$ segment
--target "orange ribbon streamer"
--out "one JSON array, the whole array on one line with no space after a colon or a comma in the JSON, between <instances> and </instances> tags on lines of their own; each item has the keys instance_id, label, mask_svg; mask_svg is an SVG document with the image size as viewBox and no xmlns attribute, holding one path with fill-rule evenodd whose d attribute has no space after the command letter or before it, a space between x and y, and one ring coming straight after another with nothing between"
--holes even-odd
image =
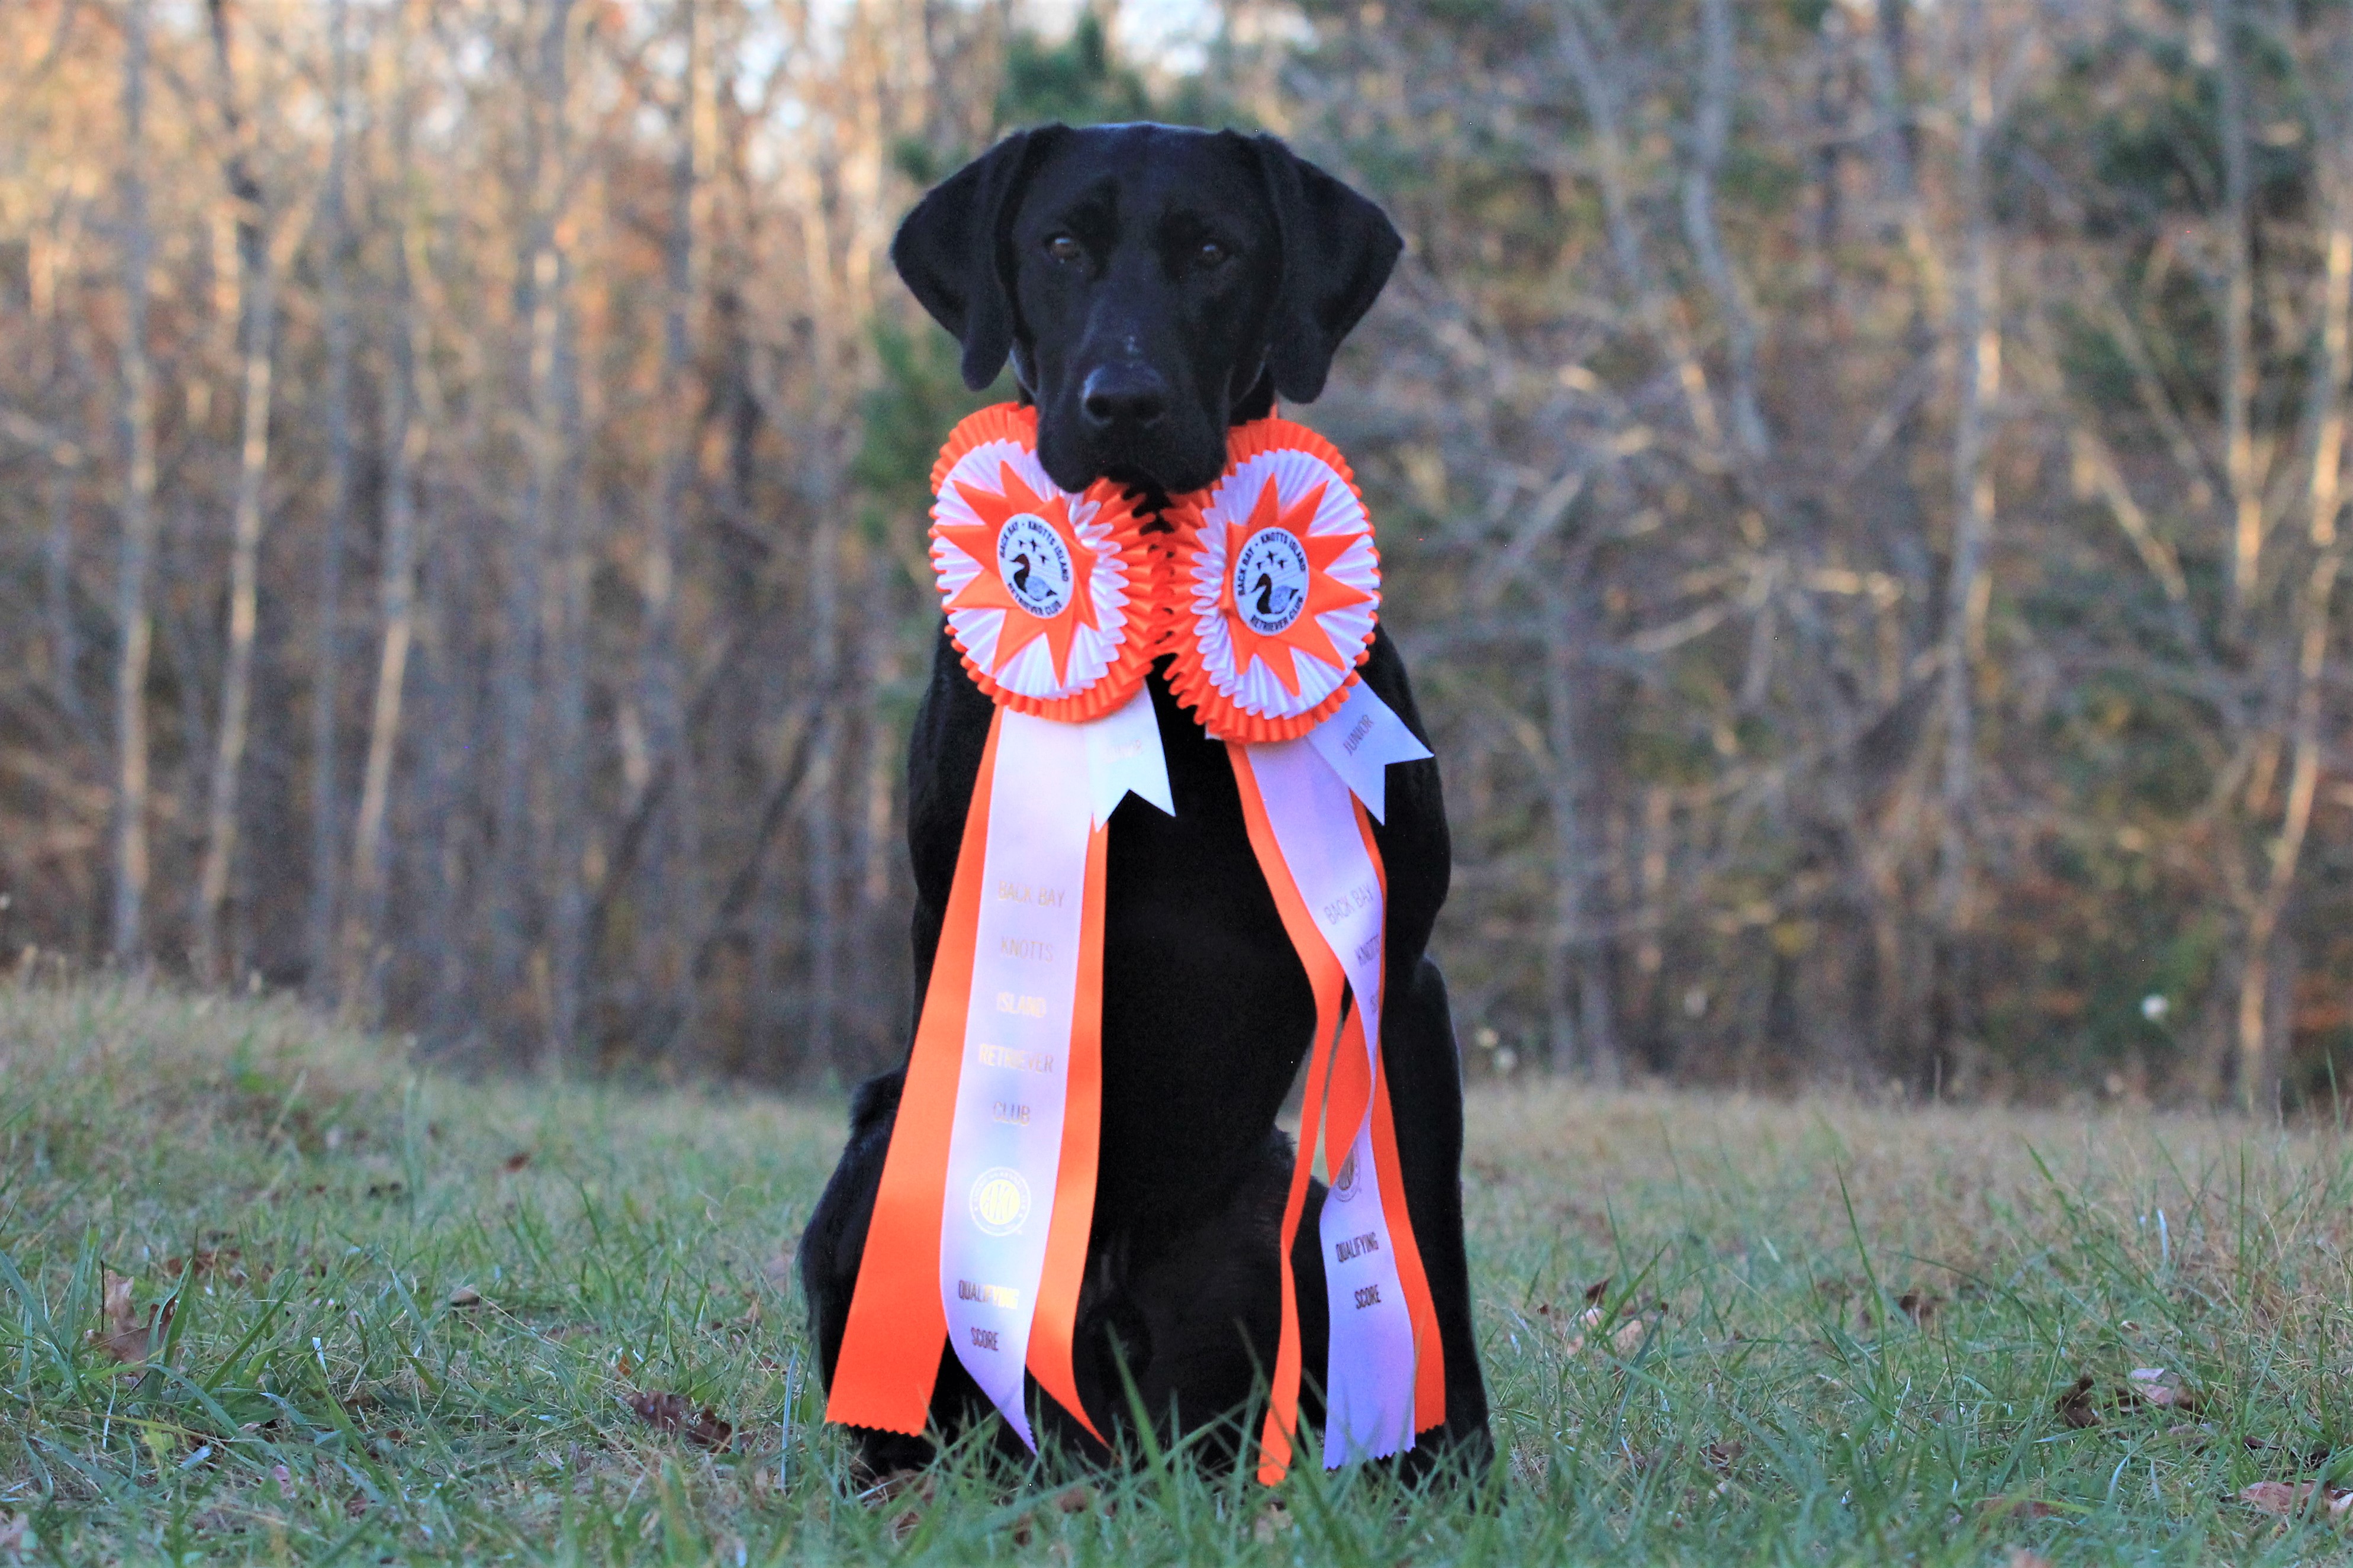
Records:
<instances>
[{"instance_id":1,"label":"orange ribbon streamer","mask_svg":"<svg viewBox=\"0 0 2353 1568\"><path fill-rule=\"evenodd\" d=\"M1293 1256L1320 1135L1324 1142L1327 1169L1337 1170L1371 1098L1377 1179L1414 1333L1416 1352L1415 1426L1419 1432L1445 1420L1443 1361L1434 1307L1402 1192L1401 1169L1384 1075L1372 1074L1358 1012L1345 1002L1346 983L1341 964L1325 943L1283 859L1244 745L1236 742L1227 746L1239 786L1248 836L1294 951L1306 969L1315 1004L1316 1023L1307 1069L1296 1155L1281 1228L1282 1324L1257 1479L1270 1487L1282 1481L1293 1457L1303 1357ZM1386 868L1361 805L1356 806L1356 821L1386 898Z\"/></svg>"},{"instance_id":2,"label":"orange ribbon streamer","mask_svg":"<svg viewBox=\"0 0 2353 1568\"><path fill-rule=\"evenodd\" d=\"M965 824L949 900L868 1233L827 1409L828 1421L916 1436L923 1431L947 1335L939 1270L948 1156L973 975L989 807L993 794L1000 721L994 714ZM1077 993L1070 1047L1062 1144L1047 1249L1026 1364L1040 1387L1103 1442L1076 1394L1072 1340L1095 1194L1100 1134L1102 952L1107 829L1097 827L1088 846Z\"/></svg>"}]
</instances>

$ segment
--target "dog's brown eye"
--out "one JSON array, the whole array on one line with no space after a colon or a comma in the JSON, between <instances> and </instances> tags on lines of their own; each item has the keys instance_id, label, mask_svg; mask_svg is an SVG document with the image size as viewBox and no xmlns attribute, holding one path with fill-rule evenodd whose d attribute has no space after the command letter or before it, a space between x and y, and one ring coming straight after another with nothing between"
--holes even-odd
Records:
<instances>
[{"instance_id":1,"label":"dog's brown eye","mask_svg":"<svg viewBox=\"0 0 2353 1568\"><path fill-rule=\"evenodd\" d=\"M1059 234L1050 237L1046 244L1047 252L1056 261L1074 264L1083 258L1083 251L1079 243L1068 234Z\"/></svg>"},{"instance_id":2,"label":"dog's brown eye","mask_svg":"<svg viewBox=\"0 0 2353 1568\"><path fill-rule=\"evenodd\" d=\"M1223 246L1214 241L1203 241L1196 251L1196 265L1204 269L1211 269L1221 266L1229 259L1229 254Z\"/></svg>"}]
</instances>

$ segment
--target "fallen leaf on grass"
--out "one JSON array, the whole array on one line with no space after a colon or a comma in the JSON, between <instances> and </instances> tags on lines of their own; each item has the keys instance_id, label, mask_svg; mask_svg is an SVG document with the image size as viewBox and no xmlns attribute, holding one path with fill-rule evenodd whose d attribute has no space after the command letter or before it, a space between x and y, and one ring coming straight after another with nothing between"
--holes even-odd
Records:
<instances>
[{"instance_id":1,"label":"fallen leaf on grass","mask_svg":"<svg viewBox=\"0 0 2353 1568\"><path fill-rule=\"evenodd\" d=\"M520 1172L528 1166L533 1158L531 1151L519 1151L506 1157L501 1168L507 1173L512 1173Z\"/></svg>"},{"instance_id":2,"label":"fallen leaf on grass","mask_svg":"<svg viewBox=\"0 0 2353 1568\"><path fill-rule=\"evenodd\" d=\"M484 1299L473 1288L461 1286L452 1290L448 1299L448 1305L453 1309L465 1310L482 1306Z\"/></svg>"},{"instance_id":3,"label":"fallen leaf on grass","mask_svg":"<svg viewBox=\"0 0 2353 1568\"><path fill-rule=\"evenodd\" d=\"M11 1512L0 1515L0 1553L15 1554L30 1550L35 1543L31 1531L31 1521L29 1516Z\"/></svg>"},{"instance_id":4,"label":"fallen leaf on grass","mask_svg":"<svg viewBox=\"0 0 2353 1568\"><path fill-rule=\"evenodd\" d=\"M132 1279L108 1269L103 1272L104 1290L102 1308L104 1329L87 1331L84 1339L100 1346L115 1360L130 1366L142 1363L168 1329L176 1309L176 1297L159 1307L151 1304L143 1321L137 1314L132 1301Z\"/></svg>"},{"instance_id":5,"label":"fallen leaf on grass","mask_svg":"<svg viewBox=\"0 0 2353 1568\"><path fill-rule=\"evenodd\" d=\"M1549 1303L1539 1304L1537 1311L1562 1339L1564 1353L1572 1356L1578 1354L1586 1346L1586 1330L1596 1329L1604 1321L1604 1314L1599 1303L1611 1280L1606 1279L1586 1289L1584 1299L1587 1304L1580 1311L1555 1316Z\"/></svg>"},{"instance_id":6,"label":"fallen leaf on grass","mask_svg":"<svg viewBox=\"0 0 2353 1568\"><path fill-rule=\"evenodd\" d=\"M694 1446L713 1450L724 1448L732 1441L734 1430L732 1425L720 1417L713 1407L706 1405L697 1411L684 1396L670 1392L638 1393L628 1401L630 1409L644 1422L662 1432L682 1436Z\"/></svg>"},{"instance_id":7,"label":"fallen leaf on grass","mask_svg":"<svg viewBox=\"0 0 2353 1568\"><path fill-rule=\"evenodd\" d=\"M895 1469L878 1477L853 1458L850 1468L853 1479L863 1483L857 1494L857 1500L870 1506L879 1506L892 1500L912 1489L919 1491L922 1499L927 1500L934 1493L934 1482L923 1470L912 1468Z\"/></svg>"},{"instance_id":8,"label":"fallen leaf on grass","mask_svg":"<svg viewBox=\"0 0 2353 1568\"><path fill-rule=\"evenodd\" d=\"M2004 1568L2052 1568L2047 1559L2027 1548L2013 1548L2006 1560Z\"/></svg>"},{"instance_id":9,"label":"fallen leaf on grass","mask_svg":"<svg viewBox=\"0 0 2353 1568\"><path fill-rule=\"evenodd\" d=\"M1556 1316L1549 1303L1538 1304L1537 1314L1560 1338L1564 1353L1574 1357L1587 1347L1589 1331L1599 1331L1608 1320L1601 1304L1612 1279L1606 1278L1584 1289L1585 1307L1573 1314L1566 1310ZM1630 1313L1609 1334L1609 1343L1620 1356L1634 1354L1652 1328L1663 1321L1666 1303L1654 1300L1647 1310Z\"/></svg>"},{"instance_id":10,"label":"fallen leaf on grass","mask_svg":"<svg viewBox=\"0 0 2353 1568\"><path fill-rule=\"evenodd\" d=\"M2200 1405L2197 1397L2176 1380L2170 1380L2165 1368L2137 1368L2128 1373L2128 1382L2120 1387L2120 1403L2127 1405L2140 1404L2157 1407L2173 1409L2184 1414L2194 1414Z\"/></svg>"},{"instance_id":11,"label":"fallen leaf on grass","mask_svg":"<svg viewBox=\"0 0 2353 1568\"><path fill-rule=\"evenodd\" d=\"M1662 1321L1663 1313L1652 1312L1630 1318L1613 1331L1611 1337L1613 1346L1620 1355L1631 1355L1637 1352L1652 1328Z\"/></svg>"},{"instance_id":12,"label":"fallen leaf on grass","mask_svg":"<svg viewBox=\"0 0 2353 1568\"><path fill-rule=\"evenodd\" d=\"M2094 1381L2088 1373L2080 1377L2071 1387L2061 1394L2054 1402L2054 1407L2068 1427L2085 1428L2100 1426L2100 1418L2094 1407L2091 1394Z\"/></svg>"},{"instance_id":13,"label":"fallen leaf on grass","mask_svg":"<svg viewBox=\"0 0 2353 1568\"><path fill-rule=\"evenodd\" d=\"M1923 1329L1930 1327L1943 1304L1943 1298L1928 1293L1914 1290L1905 1292L1898 1299L1898 1306L1911 1321Z\"/></svg>"},{"instance_id":14,"label":"fallen leaf on grass","mask_svg":"<svg viewBox=\"0 0 2353 1568\"><path fill-rule=\"evenodd\" d=\"M936 1478L914 1469L898 1469L881 1478L858 1494L858 1500L871 1507L886 1507L902 1496L909 1496L908 1506L892 1519L886 1530L892 1544L902 1543L917 1529L924 1509L936 1495Z\"/></svg>"},{"instance_id":15,"label":"fallen leaf on grass","mask_svg":"<svg viewBox=\"0 0 2353 1568\"><path fill-rule=\"evenodd\" d=\"M1065 1515L1091 1509L1096 1504L1097 1495L1094 1488L1085 1483L1073 1483L1042 1500L1042 1510ZM1032 1509L1024 1512L1015 1522L1012 1531L1013 1543L1018 1547L1026 1547L1032 1542L1040 1509Z\"/></svg>"},{"instance_id":16,"label":"fallen leaf on grass","mask_svg":"<svg viewBox=\"0 0 2353 1568\"><path fill-rule=\"evenodd\" d=\"M2316 1483L2258 1482L2237 1493L2238 1499L2263 1512L2283 1516L2298 1516L2305 1512L2319 1485ZM2353 1489L2331 1486L2320 1489L2326 1512L2331 1517L2343 1518L2353 1512Z\"/></svg>"},{"instance_id":17,"label":"fallen leaf on grass","mask_svg":"<svg viewBox=\"0 0 2353 1568\"><path fill-rule=\"evenodd\" d=\"M2067 1510L2056 1505L2036 1499L2003 1497L1986 1499L1978 1505L1979 1512L1989 1519L2065 1517Z\"/></svg>"},{"instance_id":18,"label":"fallen leaf on grass","mask_svg":"<svg viewBox=\"0 0 2353 1568\"><path fill-rule=\"evenodd\" d=\"M739 1331L748 1332L759 1329L765 1314L759 1296L746 1290L747 1309L740 1318L713 1319L708 1326L713 1331Z\"/></svg>"},{"instance_id":19,"label":"fallen leaf on grass","mask_svg":"<svg viewBox=\"0 0 2353 1568\"><path fill-rule=\"evenodd\" d=\"M1279 1503L1270 1503L1260 1511L1252 1525L1253 1541L1262 1544L1271 1542L1277 1535L1293 1528L1293 1521L1289 1510Z\"/></svg>"},{"instance_id":20,"label":"fallen leaf on grass","mask_svg":"<svg viewBox=\"0 0 2353 1568\"><path fill-rule=\"evenodd\" d=\"M235 1283L247 1283L249 1275L241 1262L241 1250L235 1247L199 1248L185 1258L172 1256L164 1259L164 1273L177 1278L185 1272L192 1280L215 1274Z\"/></svg>"}]
</instances>

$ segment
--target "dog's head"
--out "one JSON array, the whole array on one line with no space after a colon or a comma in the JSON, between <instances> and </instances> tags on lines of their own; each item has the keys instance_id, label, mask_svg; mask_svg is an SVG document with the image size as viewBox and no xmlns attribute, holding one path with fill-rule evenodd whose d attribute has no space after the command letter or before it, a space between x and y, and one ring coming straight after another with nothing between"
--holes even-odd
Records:
<instances>
[{"instance_id":1,"label":"dog's head","mask_svg":"<svg viewBox=\"0 0 2353 1568\"><path fill-rule=\"evenodd\" d=\"M1254 411L1276 395L1303 404L1319 395L1338 345L1380 293L1402 245L1377 206L1269 137L1138 124L1075 129L1059 126L1015 133L929 193L902 223L892 258L914 296L963 345L962 374L975 390L989 384L1010 354L1018 384L1039 410L1039 461L1058 484L1076 491L1103 475L1175 494L1208 485L1225 467L1226 432L1237 410Z\"/></svg>"}]
</instances>

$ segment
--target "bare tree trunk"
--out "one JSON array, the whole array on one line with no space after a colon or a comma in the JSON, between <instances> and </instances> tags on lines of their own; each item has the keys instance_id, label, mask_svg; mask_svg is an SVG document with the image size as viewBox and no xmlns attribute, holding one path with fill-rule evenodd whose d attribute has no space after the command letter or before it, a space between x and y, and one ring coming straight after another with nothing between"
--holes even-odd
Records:
<instances>
[{"instance_id":1,"label":"bare tree trunk","mask_svg":"<svg viewBox=\"0 0 2353 1568\"><path fill-rule=\"evenodd\" d=\"M565 422L557 393L565 269L561 213L570 0L548 0L542 5L536 71L532 91L531 221L523 260L527 423L523 431L528 479L509 554L511 562L494 697L501 730L491 915L491 1014L522 1025L533 1012L524 994L529 886L537 861L532 794L533 763L545 733L540 724L537 677L547 638L543 583L554 523ZM550 1073L561 1070L555 1041L542 1013L536 1064Z\"/></svg>"},{"instance_id":2,"label":"bare tree trunk","mask_svg":"<svg viewBox=\"0 0 2353 1568\"><path fill-rule=\"evenodd\" d=\"M810 785L807 805L807 906L809 997L807 1045L809 1059L822 1068L834 1064L839 925L838 905L840 790L837 759L846 742L839 691L839 485L829 470L818 503L809 545L811 683L819 703L810 754Z\"/></svg>"},{"instance_id":3,"label":"bare tree trunk","mask_svg":"<svg viewBox=\"0 0 2353 1568\"><path fill-rule=\"evenodd\" d=\"M328 218L322 297L326 361L325 416L331 491L321 536L311 696L310 894L307 926L307 992L315 1002L331 997L335 990L334 941L340 892L340 773L338 753L342 640L341 621L345 531L354 496L355 447L352 415L353 337L348 271L353 239L349 212L350 117L347 0L332 0L329 14L332 58L332 137L324 197Z\"/></svg>"},{"instance_id":4,"label":"bare tree trunk","mask_svg":"<svg viewBox=\"0 0 2353 1568\"><path fill-rule=\"evenodd\" d=\"M240 441L232 525L229 616L219 719L207 794L206 843L193 913L192 968L200 984L221 983L220 919L237 849L238 787L248 737L259 605L259 554L265 516L262 493L269 461L276 321L277 272L268 201L249 165L248 131L237 104L225 0L212 0L209 7L217 111L229 143L224 174L232 204L243 314Z\"/></svg>"},{"instance_id":5,"label":"bare tree trunk","mask_svg":"<svg viewBox=\"0 0 2353 1568\"><path fill-rule=\"evenodd\" d=\"M2254 286L2251 226L2251 174L2244 74L2241 59L2237 0L2210 0L2209 14L2215 36L2219 95L2219 130L2223 152L2226 269L2221 397L2225 426L2225 468L2232 516L2227 642L2242 636L2257 586L2263 536L2262 498L2255 470L2251 415L2256 375L2252 346Z\"/></svg>"},{"instance_id":6,"label":"bare tree trunk","mask_svg":"<svg viewBox=\"0 0 2353 1568\"><path fill-rule=\"evenodd\" d=\"M1767 456L1770 444L1759 407L1757 387L1757 342L1754 321L1742 286L1724 251L1715 209L1715 184L1728 142L1736 99L1735 34L1729 0L1704 0L1701 7L1703 61L1696 98L1692 153L1683 181L1682 207L1685 234L1725 328L1730 372L1733 434L1743 456L1753 461Z\"/></svg>"},{"instance_id":7,"label":"bare tree trunk","mask_svg":"<svg viewBox=\"0 0 2353 1568\"><path fill-rule=\"evenodd\" d=\"M1919 192L1917 137L1905 97L1908 29L1905 21L1906 0L1878 0L1874 35L1863 55L1879 123L1876 150L1897 202L1906 247L1918 275L1919 301L1923 317L1941 317L1947 312L1948 286Z\"/></svg>"},{"instance_id":8,"label":"bare tree trunk","mask_svg":"<svg viewBox=\"0 0 2353 1568\"><path fill-rule=\"evenodd\" d=\"M694 479L699 415L692 403L693 313L702 293L706 250L700 242L711 105L706 19L700 0L681 0L680 18L686 51L672 167L670 227L665 256L667 283L662 368L662 415L668 423L666 448L647 518L642 572L645 625L639 686L646 716L648 781L662 780L664 792L649 828L643 877L652 914L652 943L640 941L640 956L673 977L680 1016L693 1016L693 967L677 945L700 903L698 819L691 744L682 707L677 616L678 552L682 518Z\"/></svg>"},{"instance_id":9,"label":"bare tree trunk","mask_svg":"<svg viewBox=\"0 0 2353 1568\"><path fill-rule=\"evenodd\" d=\"M555 569L546 614L552 657L547 820L542 837L548 851L551 901L548 940L548 1071L560 1074L577 1053L586 955L587 902L583 863L586 839L588 592L601 504L584 484L571 456L585 447L586 398L597 395L594 379L585 390L576 325L567 310L560 331L557 379L559 468L548 477L557 499L553 528Z\"/></svg>"},{"instance_id":10,"label":"bare tree trunk","mask_svg":"<svg viewBox=\"0 0 2353 1568\"><path fill-rule=\"evenodd\" d=\"M1673 309L1662 291L1645 257L1626 171L1627 157L1616 92L1603 49L1603 20L1590 0L1567 0L1557 15L1557 37L1584 110L1594 143L1596 178L1600 191L1614 266L1653 344L1672 361L1694 429L1704 447L1713 452L1722 447L1722 426L1705 374Z\"/></svg>"},{"instance_id":11,"label":"bare tree trunk","mask_svg":"<svg viewBox=\"0 0 2353 1568\"><path fill-rule=\"evenodd\" d=\"M372 1025L381 1011L384 961L382 940L389 870L385 832L393 771L399 743L407 668L414 639L417 540L417 498L430 442L435 409L419 407L430 344L412 276L424 263L421 234L415 223L407 223L397 275L400 334L394 356L395 372L386 391L384 553L379 596L382 643L376 672L360 806L354 831L351 897L345 915L340 999L343 1009ZM398 132L406 163L406 130Z\"/></svg>"},{"instance_id":12,"label":"bare tree trunk","mask_svg":"<svg viewBox=\"0 0 2353 1568\"><path fill-rule=\"evenodd\" d=\"M833 412L842 401L843 313L849 303L834 259L834 229L814 199L803 230L809 282L818 302L811 388L817 421L805 489L813 517L804 578L807 594L809 681L817 703L808 750L805 826L807 841L804 920L809 968L804 1060L824 1068L833 1065L839 932L839 775L836 757L845 742L841 710L839 606L842 470ZM817 198L820 184L812 174L806 187Z\"/></svg>"},{"instance_id":13,"label":"bare tree trunk","mask_svg":"<svg viewBox=\"0 0 2353 1568\"><path fill-rule=\"evenodd\" d=\"M471 534L480 531L480 518L465 516L458 528L428 530L422 542L424 600L420 615L430 700L424 732L425 761L418 818L427 837L424 852L429 857L424 937L430 1026L435 1038L445 1045L480 1038L481 1008L469 1004L474 966L466 960L469 946L479 941L479 930L467 922L466 897L475 883L465 873L480 861L477 819L466 798L470 783L480 788L483 770L475 766L480 708L475 654L461 628L463 585L470 568Z\"/></svg>"},{"instance_id":14,"label":"bare tree trunk","mask_svg":"<svg viewBox=\"0 0 2353 1568\"><path fill-rule=\"evenodd\" d=\"M2262 893L2249 920L2237 1012L2237 1087L2242 1107L2252 1115L2276 1096L2278 1067L2271 1058L2267 1010L2275 938L2298 873L2323 759L2320 731L2323 683L2336 589L2347 552L2339 527L2346 442L2347 382L2353 374L2353 172L2333 180L2322 322L2323 353L2316 371L2318 421L2307 494L2310 540L2316 557L2300 600L2300 636L2292 734L2293 760L2282 823L2271 847Z\"/></svg>"},{"instance_id":15,"label":"bare tree trunk","mask_svg":"<svg viewBox=\"0 0 2353 1568\"><path fill-rule=\"evenodd\" d=\"M74 617L74 526L77 489L87 462L82 448L58 430L41 430L28 443L44 448L47 457L47 524L44 563L50 685L54 700L78 734L83 731L86 717L79 677L80 641ZM60 358L72 358L58 316L58 292L61 242L55 232L62 220L54 220L47 227L35 227L27 237L26 271L27 300L35 326L29 378L37 385L47 385L56 375Z\"/></svg>"},{"instance_id":16,"label":"bare tree trunk","mask_svg":"<svg viewBox=\"0 0 2353 1568\"><path fill-rule=\"evenodd\" d=\"M123 120L121 281L125 300L121 416L128 458L121 508L122 536L117 593L117 622L121 642L116 675L117 785L114 805L115 876L111 948L117 963L130 964L142 960L144 904L150 876L148 827L150 749L145 695L153 637L147 583L155 539L156 461L152 363L147 341L153 240L143 170L148 18L143 4L123 9L124 60L121 99Z\"/></svg>"},{"instance_id":17,"label":"bare tree trunk","mask_svg":"<svg viewBox=\"0 0 2353 1568\"><path fill-rule=\"evenodd\" d=\"M46 595L52 691L60 710L79 727L83 715L78 678L79 647L72 609L73 509L79 456L69 445L61 449L76 458L71 462L54 451L47 480L48 523L46 555Z\"/></svg>"},{"instance_id":18,"label":"bare tree trunk","mask_svg":"<svg viewBox=\"0 0 2353 1568\"><path fill-rule=\"evenodd\" d=\"M1906 0L1878 0L1873 33L1861 53L1878 127L1873 142L1881 178L1896 208L1896 222L1913 273L1903 341L1911 373L1926 378L1937 357L1940 336L1950 312L1950 287L1919 188L1916 128L1906 94L1908 36ZM1879 465L1887 484L1886 531L1890 555L1903 574L1914 603L1926 605L1935 599L1926 508L1914 480L1926 433L1925 416L1905 408L1895 413L1887 456ZM1930 628L1925 620L1916 629L1905 626L1905 658L1921 647Z\"/></svg>"},{"instance_id":19,"label":"bare tree trunk","mask_svg":"<svg viewBox=\"0 0 2353 1568\"><path fill-rule=\"evenodd\" d=\"M2000 392L2001 342L1998 260L1985 192L1984 143L1993 115L1983 0L1966 0L1959 18L1966 100L1961 126L1958 171L1965 265L1956 300L1954 331L1958 350L1958 399L1954 438L1954 513L1951 558L1945 597L1941 680L1945 726L1941 838L1937 911L1949 941L1968 921L1970 821L1975 764L1974 677L1989 581L1983 574L1995 516L1994 478L1989 453L1994 404Z\"/></svg>"},{"instance_id":20,"label":"bare tree trunk","mask_svg":"<svg viewBox=\"0 0 2353 1568\"><path fill-rule=\"evenodd\" d=\"M1673 798L1667 788L1652 784L1644 788L1636 899L1637 943L1634 957L1635 979L1626 1012L1640 1017L1639 1027L1656 1051L1667 1051L1666 999L1660 994L1664 955L1662 937L1667 916L1665 898L1672 847Z\"/></svg>"},{"instance_id":21,"label":"bare tree trunk","mask_svg":"<svg viewBox=\"0 0 2353 1568\"><path fill-rule=\"evenodd\" d=\"M1591 934L1590 884L1597 859L1587 814L1590 806L1589 765L1581 732L1579 628L1576 602L1577 570L1564 566L1561 575L1568 581L1547 582L1545 588L1546 665L1546 785L1551 832L1553 910L1545 948L1549 1059L1555 1070L1569 1069L1607 1086L1623 1081L1624 1068L1599 950Z\"/></svg>"},{"instance_id":22,"label":"bare tree trunk","mask_svg":"<svg viewBox=\"0 0 2353 1568\"><path fill-rule=\"evenodd\" d=\"M898 1023L901 997L881 992L878 981L895 973L902 932L885 917L891 888L892 854L896 839L892 763L899 754L895 738L880 702L881 695L896 681L898 671L895 628L881 606L889 605L892 566L882 551L865 552L864 594L871 612L860 618L860 668L864 698L859 708L863 764L856 824L853 916L850 924L861 973L870 978L861 989L863 1019L876 1021L877 1028L860 1031L887 1053Z\"/></svg>"},{"instance_id":23,"label":"bare tree trunk","mask_svg":"<svg viewBox=\"0 0 2353 1568\"><path fill-rule=\"evenodd\" d=\"M261 489L267 468L271 395L271 343L275 329L275 282L265 261L248 286L239 472L233 517L229 621L221 710L207 797L206 848L198 881L192 964L198 981L209 984L220 983L220 917L236 849L238 781L248 736L259 596L259 560L263 518Z\"/></svg>"}]
</instances>

